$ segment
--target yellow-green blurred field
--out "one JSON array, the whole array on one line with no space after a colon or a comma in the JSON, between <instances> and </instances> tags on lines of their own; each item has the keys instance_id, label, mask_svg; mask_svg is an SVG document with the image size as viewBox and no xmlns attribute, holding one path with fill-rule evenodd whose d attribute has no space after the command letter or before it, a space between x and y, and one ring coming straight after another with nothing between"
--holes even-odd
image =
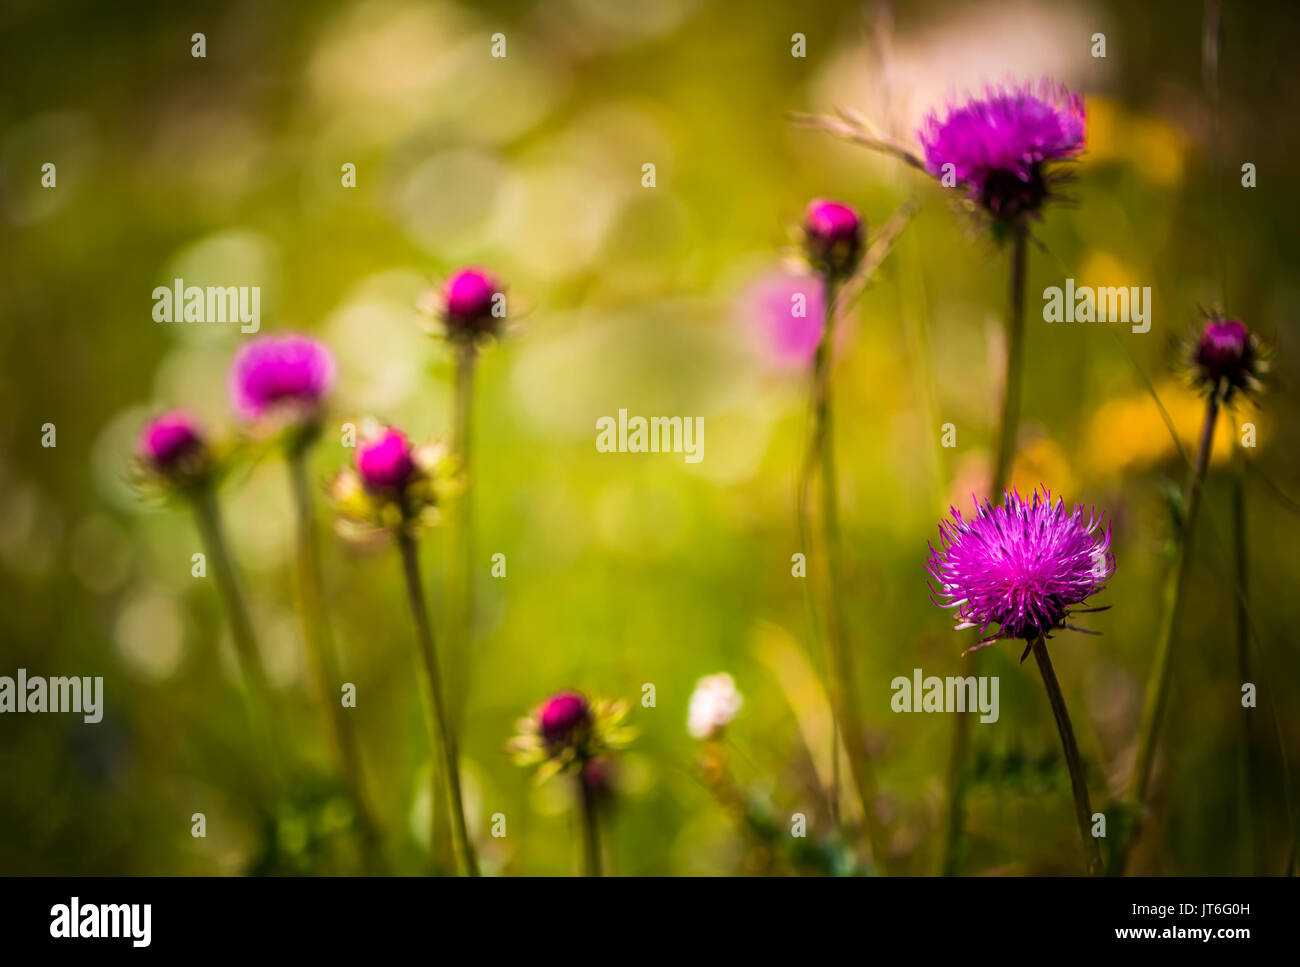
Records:
<instances>
[{"instance_id":1,"label":"yellow-green blurred field","mask_svg":"<svg viewBox=\"0 0 1300 967\"><path fill-rule=\"evenodd\" d=\"M1217 115L1204 88L1199 3L732 3L715 0L130 4L17 2L0 12L0 340L0 673L103 675L107 710L98 726L60 715L0 715L0 873L206 874L246 872L266 846L248 779L254 758L236 666L214 589L190 574L198 538L188 514L142 507L127 479L138 426L161 406L186 405L215 428L233 426L224 381L239 327L154 323L151 290L170 283L261 285L261 332L306 331L335 351L340 379L313 472L321 482L351 457L336 428L372 415L424 439L450 432L451 357L416 308L421 291L462 264L489 265L508 282L513 318L507 337L483 352L477 388L474 508L481 598L462 742L469 814L486 872L520 875L574 872L578 834L570 788L559 780L537 785L503 751L520 715L563 687L631 701L639 738L618 761L616 802L605 830L608 869L621 875L806 871L741 832L700 781L686 702L701 675L730 671L746 701L727 738L734 774L781 822L802 811L814 842L828 832L829 721L800 584L791 574L807 378L770 363L749 295L757 281L788 264L802 208L812 196L844 198L877 227L910 198L921 205L853 311L833 379L850 633L897 866L915 874L936 869L951 716L890 712L894 676L958 674L967 643L929 598L923 566L940 517L986 474L997 414L1006 256L938 187L900 163L790 123L789 113L852 107L906 140L927 108L986 81L1052 76L1086 94L1089 142L1062 204L1048 210L1030 252L1024 420L1014 482L1108 511L1118 568L1089 623L1102 637L1063 633L1052 646L1099 809L1127 779L1170 549L1165 493L1186 471L1145 382L1149 377L1188 448L1202 407L1175 373L1176 346L1216 303L1275 341L1274 375L1260 408L1239 409L1215 445L1156 779L1153 819L1135 868L1157 874L1284 872L1293 843L1288 813L1300 764L1296 587L1300 580L1294 320L1298 306L1296 11L1285 4L1225 5ZM393 870L428 872L429 751L396 555L357 552L324 532L326 594ZM1007 642L986 651L983 673L1001 676L1000 721L976 727L962 871L1011 874L1078 873L1069 783L1040 681ZM222 488L227 520L297 757L325 777L332 767L295 617L291 504L283 464L266 460ZM1229 486L1238 425L1258 427L1246 482L1250 602L1259 697L1252 730L1258 781L1249 841L1237 801L1241 746ZM1039 293L1064 280L1153 287L1153 327L1044 324ZM704 417L704 458L597 452L595 421L619 413ZM327 809L280 833L281 872L355 873L356 863ZM423 541L426 587L441 626L454 557L438 531ZM41 187L43 163L57 163L57 188ZM1098 30L1109 40L1105 60L1088 52ZM191 837L192 813L207 815L207 837ZM1257 166L1258 188L1241 187L1245 162ZM206 34L206 58L191 57L193 33ZM807 57L790 56L793 34L806 35ZM490 56L495 32L506 35L507 57Z\"/></svg>"}]
</instances>

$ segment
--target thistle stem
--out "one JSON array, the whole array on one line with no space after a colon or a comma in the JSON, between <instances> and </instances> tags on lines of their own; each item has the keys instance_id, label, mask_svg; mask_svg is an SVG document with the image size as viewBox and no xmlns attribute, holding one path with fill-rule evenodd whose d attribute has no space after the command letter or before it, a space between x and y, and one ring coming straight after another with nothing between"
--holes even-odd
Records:
<instances>
[{"instance_id":1,"label":"thistle stem","mask_svg":"<svg viewBox=\"0 0 1300 967\"><path fill-rule=\"evenodd\" d=\"M208 483L194 493L192 503L201 538L212 567L218 590L230 625L231 635L245 687L249 693L248 712L253 736L258 745L264 768L273 784L281 771L283 763L283 748L271 689L261 658L260 650L230 552L214 487Z\"/></svg>"},{"instance_id":2,"label":"thistle stem","mask_svg":"<svg viewBox=\"0 0 1300 967\"><path fill-rule=\"evenodd\" d=\"M1249 646L1248 583L1248 548L1247 544L1244 459L1239 448L1235 455L1235 471L1232 478L1232 494L1235 576L1238 592L1236 596L1236 637L1239 684L1253 681ZM1253 803L1255 767L1251 727L1251 710L1243 707L1240 711L1241 743L1238 783L1238 819L1242 833L1242 873L1251 876L1256 868L1255 848L1256 836Z\"/></svg>"},{"instance_id":3,"label":"thistle stem","mask_svg":"<svg viewBox=\"0 0 1300 967\"><path fill-rule=\"evenodd\" d=\"M813 540L809 496L817 461L816 432L808 440L808 453L799 475L796 503L796 516L800 549L810 555ZM841 784L838 727L837 719L832 714L831 727L828 802L829 816L836 829L840 827ZM818 652L826 656L829 663L829 650L819 615L812 582L806 578L800 582L809 623L810 637ZM810 393L809 423L814 421L816 391ZM813 387L818 382L814 370Z\"/></svg>"},{"instance_id":4,"label":"thistle stem","mask_svg":"<svg viewBox=\"0 0 1300 967\"><path fill-rule=\"evenodd\" d=\"M330 722L335 752L357 814L366 864L372 872L382 872L384 866L380 837L367 794L359 742L350 716L341 699L341 674L338 656L333 646L323 600L320 556L308 467L306 449L300 447L289 454L288 463L296 514L296 569L303 637L322 705Z\"/></svg>"},{"instance_id":5,"label":"thistle stem","mask_svg":"<svg viewBox=\"0 0 1300 967\"><path fill-rule=\"evenodd\" d=\"M584 875L590 877L602 877L602 868L598 821L598 811L595 791L588 780L587 765L584 763L578 774L577 779L580 792L583 832Z\"/></svg>"},{"instance_id":6,"label":"thistle stem","mask_svg":"<svg viewBox=\"0 0 1300 967\"><path fill-rule=\"evenodd\" d=\"M1136 805L1146 799L1168 691L1171 651L1190 571L1195 531L1204 479L1212 447L1213 433L1220 403L1217 391L1210 396L1196 456L1185 489L1183 515L1174 565L1166 583L1162 616L1155 647L1155 656L1147 687L1133 771L1129 786L1129 800Z\"/></svg>"},{"instance_id":7,"label":"thistle stem","mask_svg":"<svg viewBox=\"0 0 1300 967\"><path fill-rule=\"evenodd\" d=\"M833 436L833 411L830 386L830 370L834 344L836 287L834 279L828 276L825 281L825 319L822 333L814 355L813 390L813 449L820 461L822 522L826 561L827 594L826 623L831 667L828 679L832 707L840 741L845 749L863 813L863 821L877 868L884 869L888 858L886 838L875 816L876 787L855 694L852 657L846 640L840 591L842 568ZM837 743L832 735L832 754L838 757Z\"/></svg>"},{"instance_id":8,"label":"thistle stem","mask_svg":"<svg viewBox=\"0 0 1300 967\"><path fill-rule=\"evenodd\" d=\"M1154 658L1146 689L1143 710L1138 732L1137 749L1126 797L1128 805L1139 811L1146 800L1168 692L1173 639L1178 629L1178 621L1190 571L1195 531L1202 489L1212 447L1214 429L1221 398L1216 389L1209 397L1197 452L1185 486L1182 519L1177 538L1175 561L1164 586L1161 622L1157 634ZM1111 860L1110 873L1122 873L1130 850L1141 832L1141 815L1137 811L1132 828L1126 828L1117 842Z\"/></svg>"},{"instance_id":9,"label":"thistle stem","mask_svg":"<svg viewBox=\"0 0 1300 967\"><path fill-rule=\"evenodd\" d=\"M1018 433L1024 348L1024 311L1027 253L1027 227L1020 221L1013 229L1012 263L1009 287L1008 312L1006 323L1006 342L1007 352L998 443L990 490L990 498L999 503L1010 479Z\"/></svg>"},{"instance_id":10,"label":"thistle stem","mask_svg":"<svg viewBox=\"0 0 1300 967\"><path fill-rule=\"evenodd\" d=\"M1091 835L1092 813L1084 770L1065 702L1043 637L1039 636L1032 647L1044 684L1060 736L1070 777L1076 817L1083 843L1088 875L1097 875L1101 870L1101 857L1097 839Z\"/></svg>"},{"instance_id":11,"label":"thistle stem","mask_svg":"<svg viewBox=\"0 0 1300 967\"><path fill-rule=\"evenodd\" d=\"M460 472L465 482L463 493L459 499L459 511L455 530L460 583L458 625L459 639L451 657L450 679L454 687L451 699L453 728L458 728L464 713L465 696L468 690L475 616L474 544L472 501L474 483L471 464L473 393L476 348L470 341L458 349L453 406L453 451L460 463Z\"/></svg>"},{"instance_id":12,"label":"thistle stem","mask_svg":"<svg viewBox=\"0 0 1300 967\"><path fill-rule=\"evenodd\" d=\"M478 877L479 871L465 821L455 738L448 727L446 709L443 701L442 684L433 635L423 591L416 544L412 536L404 531L397 537L402 560L410 607L416 628L418 649L426 690L426 711L436 756L440 754L454 841L460 864L465 875ZM438 791L438 769L434 768L434 796ZM436 810L436 799L430 806Z\"/></svg>"},{"instance_id":13,"label":"thistle stem","mask_svg":"<svg viewBox=\"0 0 1300 967\"><path fill-rule=\"evenodd\" d=\"M1013 226L1011 265L1008 293L1008 306L1005 329L1006 355L1000 422L995 459L992 471L989 499L995 502L1002 500L1010 478L1018 433L1024 348L1024 310L1027 269L1027 226L1022 220ZM953 733L947 773L945 815L945 840L940 862L940 873L946 876L956 874L962 830L966 764L970 743L970 716L953 715ZM974 674L978 674L983 655L978 650L970 656Z\"/></svg>"}]
</instances>

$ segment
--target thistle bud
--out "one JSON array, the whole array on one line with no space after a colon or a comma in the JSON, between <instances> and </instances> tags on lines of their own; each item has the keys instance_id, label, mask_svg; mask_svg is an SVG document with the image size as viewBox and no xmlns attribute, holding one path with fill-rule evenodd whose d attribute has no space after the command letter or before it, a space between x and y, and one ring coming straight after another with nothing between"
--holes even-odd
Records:
<instances>
[{"instance_id":1,"label":"thistle bud","mask_svg":"<svg viewBox=\"0 0 1300 967\"><path fill-rule=\"evenodd\" d=\"M852 208L839 202L817 199L809 204L804 221L804 245L809 262L820 272L838 278L851 273L860 258L863 240L863 225L859 214Z\"/></svg>"}]
</instances>

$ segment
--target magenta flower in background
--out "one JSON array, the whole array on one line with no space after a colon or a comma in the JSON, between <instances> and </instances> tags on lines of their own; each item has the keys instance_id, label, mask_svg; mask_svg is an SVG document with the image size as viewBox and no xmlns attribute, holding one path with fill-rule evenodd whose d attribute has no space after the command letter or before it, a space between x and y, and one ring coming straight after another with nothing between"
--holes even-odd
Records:
<instances>
[{"instance_id":1,"label":"magenta flower in background","mask_svg":"<svg viewBox=\"0 0 1300 967\"><path fill-rule=\"evenodd\" d=\"M1083 97L1045 79L1039 83L987 89L983 97L970 99L958 106L950 106L943 118L933 111L925 119L918 134L923 150L925 169L934 177L943 178L945 165L952 164L951 175L969 191L969 197L998 219L1010 222L1022 214L1035 212L1051 191L1043 164L1073 158L1084 149L1086 125Z\"/></svg>"},{"instance_id":2,"label":"magenta flower in background","mask_svg":"<svg viewBox=\"0 0 1300 967\"><path fill-rule=\"evenodd\" d=\"M619 771L613 758L606 755L600 755L589 760L579 776L580 781L597 801L603 803L612 803L618 788L618 779Z\"/></svg>"},{"instance_id":3,"label":"magenta flower in background","mask_svg":"<svg viewBox=\"0 0 1300 967\"><path fill-rule=\"evenodd\" d=\"M387 494L400 493L418 471L411 444L402 432L393 428L387 428L378 436L359 445L356 452L355 464L362 483L366 490L374 494Z\"/></svg>"},{"instance_id":4,"label":"magenta flower in background","mask_svg":"<svg viewBox=\"0 0 1300 967\"><path fill-rule=\"evenodd\" d=\"M757 323L760 353L778 368L803 371L810 364L820 339L824 323L824 286L814 277L789 274L773 274L760 279L744 297L741 308L747 319Z\"/></svg>"},{"instance_id":5,"label":"magenta flower in background","mask_svg":"<svg viewBox=\"0 0 1300 967\"><path fill-rule=\"evenodd\" d=\"M1207 320L1192 352L1193 383L1210 393L1223 388L1223 399L1226 403L1236 391L1251 391L1259 389L1261 376L1267 366L1261 356L1259 339L1239 320L1215 317Z\"/></svg>"},{"instance_id":6,"label":"magenta flower in background","mask_svg":"<svg viewBox=\"0 0 1300 967\"><path fill-rule=\"evenodd\" d=\"M856 266L863 244L863 222L856 210L840 202L815 198L806 209L803 227L805 251L811 264L820 272L838 277L848 274Z\"/></svg>"},{"instance_id":7,"label":"magenta flower in background","mask_svg":"<svg viewBox=\"0 0 1300 967\"><path fill-rule=\"evenodd\" d=\"M927 569L934 581L931 585L932 600L941 607L955 609L959 629L977 627L983 633L996 622L1001 633L982 640L976 648L1002 638L1033 640L1063 626L1071 608L1103 589L1114 570L1110 527L1098 534L1103 520L1077 506L1068 512L1059 497L1054 504L1046 488L1026 502L1013 490L1007 492L1002 506L977 505L975 518L967 520L953 507L951 520L941 523L942 548L931 547Z\"/></svg>"},{"instance_id":8,"label":"magenta flower in background","mask_svg":"<svg viewBox=\"0 0 1300 967\"><path fill-rule=\"evenodd\" d=\"M171 411L152 420L143 427L137 441L137 455L154 470L165 471L175 468L187 458L202 452L204 441L195 418L183 411Z\"/></svg>"},{"instance_id":9,"label":"magenta flower in background","mask_svg":"<svg viewBox=\"0 0 1300 967\"><path fill-rule=\"evenodd\" d=\"M286 406L306 416L314 416L334 384L335 364L332 354L323 344L304 336L291 334L283 337L265 336L251 341L236 354L229 376L229 390L235 410L246 419L259 419L275 408Z\"/></svg>"},{"instance_id":10,"label":"magenta flower in background","mask_svg":"<svg viewBox=\"0 0 1300 967\"><path fill-rule=\"evenodd\" d=\"M587 699L580 692L568 691L553 695L544 703L538 715L539 732L546 745L554 747L571 744L582 730L590 726L592 721L592 713Z\"/></svg>"},{"instance_id":11,"label":"magenta flower in background","mask_svg":"<svg viewBox=\"0 0 1300 967\"><path fill-rule=\"evenodd\" d=\"M502 317L493 314L495 298L503 289L497 279L485 270L477 268L468 268L458 271L445 281L442 292L442 314L449 336L472 339L484 335L496 335L503 321Z\"/></svg>"}]
</instances>

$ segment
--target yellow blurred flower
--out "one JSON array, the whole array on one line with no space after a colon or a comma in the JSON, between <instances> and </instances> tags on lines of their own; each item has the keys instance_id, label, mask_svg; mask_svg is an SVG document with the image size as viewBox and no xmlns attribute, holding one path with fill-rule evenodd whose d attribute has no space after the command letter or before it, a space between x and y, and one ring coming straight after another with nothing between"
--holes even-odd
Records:
<instances>
[{"instance_id":1,"label":"yellow blurred flower","mask_svg":"<svg viewBox=\"0 0 1300 967\"><path fill-rule=\"evenodd\" d=\"M1139 392L1104 403L1092 418L1087 435L1086 451L1089 469L1103 475L1144 468L1175 456L1174 444L1167 427L1155 403L1146 391ZM1188 455L1197 445L1205 414L1205 400L1193 390L1174 381L1169 381L1157 387L1157 392ZM1266 437L1259 413L1224 410L1217 423L1211 453L1211 463L1221 463L1229 457L1235 436L1240 434L1242 423L1255 423L1258 440Z\"/></svg>"},{"instance_id":2,"label":"yellow blurred flower","mask_svg":"<svg viewBox=\"0 0 1300 967\"><path fill-rule=\"evenodd\" d=\"M1086 102L1088 137L1086 160L1093 162L1116 160L1130 164L1147 181L1160 186L1174 186L1182 181L1185 157L1189 146L1188 137L1176 127L1160 119L1132 114L1116 101L1102 97L1089 97Z\"/></svg>"}]
</instances>

